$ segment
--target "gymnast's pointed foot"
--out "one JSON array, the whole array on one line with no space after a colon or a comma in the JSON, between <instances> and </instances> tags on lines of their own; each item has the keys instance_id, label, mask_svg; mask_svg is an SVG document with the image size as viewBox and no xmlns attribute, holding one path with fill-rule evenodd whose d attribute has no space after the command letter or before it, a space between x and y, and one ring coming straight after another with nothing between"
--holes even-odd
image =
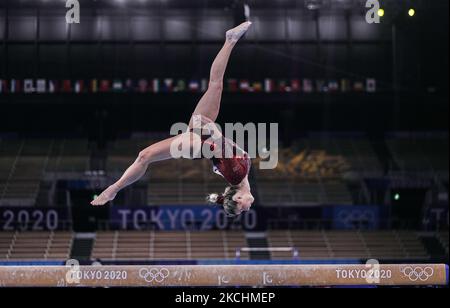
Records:
<instances>
[{"instance_id":1,"label":"gymnast's pointed foot","mask_svg":"<svg viewBox=\"0 0 450 308\"><path fill-rule=\"evenodd\" d=\"M96 206L101 206L105 204L110 201L114 200L118 192L116 188L113 185L109 187L104 191L97 197L91 202L91 205Z\"/></svg>"},{"instance_id":2,"label":"gymnast's pointed foot","mask_svg":"<svg viewBox=\"0 0 450 308\"><path fill-rule=\"evenodd\" d=\"M248 21L249 22L245 22L238 26L226 32L226 38L228 42L234 43L238 42L241 37L247 32L252 23Z\"/></svg>"}]
</instances>

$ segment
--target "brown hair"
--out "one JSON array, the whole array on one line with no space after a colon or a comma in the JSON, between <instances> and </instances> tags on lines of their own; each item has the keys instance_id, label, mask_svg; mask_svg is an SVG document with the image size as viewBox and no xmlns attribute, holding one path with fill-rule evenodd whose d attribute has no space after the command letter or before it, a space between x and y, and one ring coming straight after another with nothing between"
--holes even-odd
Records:
<instances>
[{"instance_id":1,"label":"brown hair","mask_svg":"<svg viewBox=\"0 0 450 308\"><path fill-rule=\"evenodd\" d=\"M215 204L219 204L223 206L224 210L228 217L234 217L239 215L236 212L237 206L237 202L233 200L233 196L237 193L238 190L236 186L228 186L228 188L224 194L211 194L205 199L210 203Z\"/></svg>"}]
</instances>

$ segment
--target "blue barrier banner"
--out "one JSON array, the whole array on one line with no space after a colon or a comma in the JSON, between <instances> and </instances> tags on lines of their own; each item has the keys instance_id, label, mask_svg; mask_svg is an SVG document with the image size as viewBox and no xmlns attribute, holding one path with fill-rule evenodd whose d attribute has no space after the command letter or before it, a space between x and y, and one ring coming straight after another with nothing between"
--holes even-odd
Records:
<instances>
[{"instance_id":1,"label":"blue barrier banner","mask_svg":"<svg viewBox=\"0 0 450 308\"><path fill-rule=\"evenodd\" d=\"M435 204L429 207L425 211L425 215L424 224L427 230L433 230L447 228L449 227L449 208L448 204Z\"/></svg>"},{"instance_id":2,"label":"blue barrier banner","mask_svg":"<svg viewBox=\"0 0 450 308\"><path fill-rule=\"evenodd\" d=\"M159 207L131 208L115 207L111 207L110 218L110 225L112 229L116 229L125 230L129 229L134 230L150 229L159 230L224 230L236 228L242 228L250 230L257 228L258 224L257 212L253 209L235 218L229 218L221 208L210 206L161 206Z\"/></svg>"},{"instance_id":3,"label":"blue barrier banner","mask_svg":"<svg viewBox=\"0 0 450 308\"><path fill-rule=\"evenodd\" d=\"M63 222L67 220L68 215L66 209L56 208L46 208L24 207L0 207L0 231L14 231L12 230L31 231L58 230L63 228Z\"/></svg>"},{"instance_id":4,"label":"blue barrier banner","mask_svg":"<svg viewBox=\"0 0 450 308\"><path fill-rule=\"evenodd\" d=\"M371 205L353 205L351 206L336 206L329 208L332 210L333 226L334 229L364 229L373 230L379 228L380 215L380 211L379 206Z\"/></svg>"},{"instance_id":5,"label":"blue barrier banner","mask_svg":"<svg viewBox=\"0 0 450 308\"><path fill-rule=\"evenodd\" d=\"M270 227L287 228L299 227L303 228L323 220L323 227L341 229L353 229L357 228L368 229L375 229L379 227L380 215L380 210L378 206L341 206L288 207L254 207L249 211L235 218L228 218L225 213L220 207L206 206L161 206L128 208L117 206L110 208L110 228L121 230L141 230L145 229L160 230L218 230L241 229L252 231L264 230Z\"/></svg>"},{"instance_id":6,"label":"blue barrier banner","mask_svg":"<svg viewBox=\"0 0 450 308\"><path fill-rule=\"evenodd\" d=\"M251 231L265 230L269 228L306 228L311 225L313 227L323 220L322 227L340 229L375 229L379 227L382 213L379 206L357 206L353 205L343 206L278 207L261 207L257 206L237 217L228 218L221 207L204 206L166 206L132 207L113 206L109 208L109 227L114 230L224 230L241 229ZM68 222L68 213L66 208L4 207L0 207L0 231L26 230L33 231L65 229L64 224ZM448 210L438 217L448 219Z\"/></svg>"}]
</instances>

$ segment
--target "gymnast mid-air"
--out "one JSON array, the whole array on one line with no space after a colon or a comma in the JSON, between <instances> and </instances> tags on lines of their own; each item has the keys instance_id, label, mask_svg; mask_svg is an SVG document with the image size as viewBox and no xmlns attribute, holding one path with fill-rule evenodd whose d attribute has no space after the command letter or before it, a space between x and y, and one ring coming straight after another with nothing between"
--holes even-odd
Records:
<instances>
[{"instance_id":1,"label":"gymnast mid-air","mask_svg":"<svg viewBox=\"0 0 450 308\"><path fill-rule=\"evenodd\" d=\"M215 155L212 159L214 173L222 175L229 185L222 194L210 194L207 198L208 202L222 205L227 215L231 217L239 215L244 211L248 211L254 201L248 179L251 163L250 156L229 139L224 137L216 130L208 136L196 130L196 119L200 118L201 124L214 123L219 114L223 87L223 79L230 56L235 45L251 26L251 22L246 22L226 32L226 41L212 64L208 89L198 103L189 123L189 131L179 135L154 144L140 152L135 162L129 167L118 181L110 186L90 203L95 206L101 206L114 199L117 193L121 190L139 180L145 173L150 164L157 162L174 158L171 151L171 146L174 142L181 144L186 141L190 144L202 147L206 144ZM231 148L232 153L224 156L226 150Z\"/></svg>"}]
</instances>

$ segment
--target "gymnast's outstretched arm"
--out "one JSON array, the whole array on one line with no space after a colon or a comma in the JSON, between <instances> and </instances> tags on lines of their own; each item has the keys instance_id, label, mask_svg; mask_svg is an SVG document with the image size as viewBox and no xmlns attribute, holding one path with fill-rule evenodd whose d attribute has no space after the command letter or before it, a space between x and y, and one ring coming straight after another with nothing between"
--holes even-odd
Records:
<instances>
[{"instance_id":1,"label":"gymnast's outstretched arm","mask_svg":"<svg viewBox=\"0 0 450 308\"><path fill-rule=\"evenodd\" d=\"M144 176L150 164L160 161L167 160L173 158L171 152L171 147L172 143L179 144L189 142L193 145L201 141L197 135L190 133L185 133L162 141L152 145L140 152L134 163L128 168L120 179L109 187L99 195L96 199L91 202L92 205L97 206L103 205L114 199L118 192L128 186L134 183Z\"/></svg>"}]
</instances>

